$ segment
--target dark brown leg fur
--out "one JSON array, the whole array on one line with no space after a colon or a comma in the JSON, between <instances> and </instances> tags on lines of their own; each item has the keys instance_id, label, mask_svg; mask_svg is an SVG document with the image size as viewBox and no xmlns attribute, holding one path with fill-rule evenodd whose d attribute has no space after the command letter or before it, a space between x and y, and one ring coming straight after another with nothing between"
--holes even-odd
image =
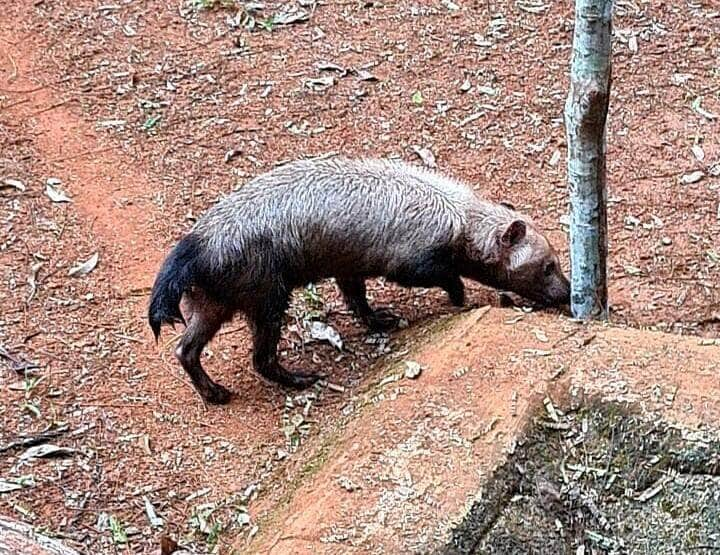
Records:
<instances>
[{"instance_id":1,"label":"dark brown leg fur","mask_svg":"<svg viewBox=\"0 0 720 555\"><path fill-rule=\"evenodd\" d=\"M282 319L287 308L290 294L285 290L278 286L274 291L261 297L261 305L247 312L248 321L252 329L254 342L253 349L253 364L258 373L269 380L290 388L302 389L311 385L321 377L319 374L296 372L289 372L279 363L277 355L277 347L280 337Z\"/></svg>"},{"instance_id":2,"label":"dark brown leg fur","mask_svg":"<svg viewBox=\"0 0 720 555\"><path fill-rule=\"evenodd\" d=\"M232 396L231 392L223 386L214 382L207 374L201 365L200 357L205 346L214 336L225 321L227 321L232 317L232 313L198 293L194 293L188 301L188 309L190 315L187 327L176 350L176 356L191 379L196 389L205 401L212 404L225 404L229 402Z\"/></svg>"},{"instance_id":3,"label":"dark brown leg fur","mask_svg":"<svg viewBox=\"0 0 720 555\"><path fill-rule=\"evenodd\" d=\"M336 280L339 288L352 312L372 331L385 331L393 329L397 327L399 322L399 317L383 307L373 310L369 305L367 301L365 284L363 278L345 278Z\"/></svg>"}]
</instances>

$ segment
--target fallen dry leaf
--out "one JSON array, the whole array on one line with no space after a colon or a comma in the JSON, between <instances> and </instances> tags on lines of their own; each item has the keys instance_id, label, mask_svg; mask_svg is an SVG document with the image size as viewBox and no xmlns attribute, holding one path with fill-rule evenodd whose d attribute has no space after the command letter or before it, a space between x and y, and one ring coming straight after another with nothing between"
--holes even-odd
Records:
<instances>
[{"instance_id":1,"label":"fallen dry leaf","mask_svg":"<svg viewBox=\"0 0 720 555\"><path fill-rule=\"evenodd\" d=\"M437 166L435 157L432 151L428 148L415 145L412 148L413 152L421 159L425 166L432 168L436 168Z\"/></svg>"},{"instance_id":2,"label":"fallen dry leaf","mask_svg":"<svg viewBox=\"0 0 720 555\"><path fill-rule=\"evenodd\" d=\"M71 202L73 200L64 193L56 188L59 185L60 181L52 178L47 180L45 192L52 202L56 203Z\"/></svg>"},{"instance_id":3,"label":"fallen dry leaf","mask_svg":"<svg viewBox=\"0 0 720 555\"><path fill-rule=\"evenodd\" d=\"M686 185L696 183L700 181L705 176L704 172L698 170L682 176L680 180L682 184Z\"/></svg>"},{"instance_id":4,"label":"fallen dry leaf","mask_svg":"<svg viewBox=\"0 0 720 555\"><path fill-rule=\"evenodd\" d=\"M5 188L13 188L21 192L25 192L26 188L22 181L16 179L12 179L8 178L3 180L0 184L0 189Z\"/></svg>"},{"instance_id":5,"label":"fallen dry leaf","mask_svg":"<svg viewBox=\"0 0 720 555\"><path fill-rule=\"evenodd\" d=\"M313 339L326 341L339 350L342 350L343 344L340 334L331 326L323 322L315 320L310 323L310 334Z\"/></svg>"},{"instance_id":6,"label":"fallen dry leaf","mask_svg":"<svg viewBox=\"0 0 720 555\"><path fill-rule=\"evenodd\" d=\"M93 271L96 267L98 263L99 259L99 253L95 253L86 261L80 264L75 266L69 270L68 275L72 277L85 275Z\"/></svg>"},{"instance_id":7,"label":"fallen dry leaf","mask_svg":"<svg viewBox=\"0 0 720 555\"><path fill-rule=\"evenodd\" d=\"M74 454L75 450L71 448L57 446L52 444L43 444L31 447L24 452L19 458L20 461L26 461L37 458L54 457L59 457L68 456Z\"/></svg>"},{"instance_id":8,"label":"fallen dry leaf","mask_svg":"<svg viewBox=\"0 0 720 555\"><path fill-rule=\"evenodd\" d=\"M409 379L415 379L420 376L421 372L422 372L422 368L420 364L414 361L404 361L406 368L404 372L404 376Z\"/></svg>"}]
</instances>

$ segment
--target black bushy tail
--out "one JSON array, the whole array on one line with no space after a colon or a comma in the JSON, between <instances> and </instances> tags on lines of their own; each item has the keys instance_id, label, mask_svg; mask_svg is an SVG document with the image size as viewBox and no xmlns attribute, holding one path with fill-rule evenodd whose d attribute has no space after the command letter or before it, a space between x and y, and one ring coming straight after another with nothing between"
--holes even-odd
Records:
<instances>
[{"instance_id":1,"label":"black bushy tail","mask_svg":"<svg viewBox=\"0 0 720 555\"><path fill-rule=\"evenodd\" d=\"M186 323L180 310L180 302L183 294L193 283L196 277L198 265L198 259L203 249L196 237L188 235L177 244L165 260L157 276L152 290L148 313L148 320L157 341L163 323L173 324L177 322Z\"/></svg>"}]
</instances>

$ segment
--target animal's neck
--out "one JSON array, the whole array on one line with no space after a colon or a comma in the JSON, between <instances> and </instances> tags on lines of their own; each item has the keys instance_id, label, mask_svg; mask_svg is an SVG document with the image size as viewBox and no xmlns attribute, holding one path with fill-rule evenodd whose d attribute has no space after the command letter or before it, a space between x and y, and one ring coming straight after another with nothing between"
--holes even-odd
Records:
<instances>
[{"instance_id":1,"label":"animal's neck","mask_svg":"<svg viewBox=\"0 0 720 555\"><path fill-rule=\"evenodd\" d=\"M482 237L486 239L482 244L481 254L483 259L493 263L497 255L497 247L496 242L499 234L514 218L513 213L505 207L483 199L479 199L471 205L468 212L469 231L476 237Z\"/></svg>"}]
</instances>

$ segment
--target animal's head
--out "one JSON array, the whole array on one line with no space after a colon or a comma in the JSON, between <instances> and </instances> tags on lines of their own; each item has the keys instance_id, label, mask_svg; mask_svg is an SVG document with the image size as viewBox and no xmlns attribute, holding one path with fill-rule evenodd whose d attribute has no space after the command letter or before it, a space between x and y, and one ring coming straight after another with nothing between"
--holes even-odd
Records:
<instances>
[{"instance_id":1,"label":"animal's head","mask_svg":"<svg viewBox=\"0 0 720 555\"><path fill-rule=\"evenodd\" d=\"M498 218L491 218L491 225L471 226L472 234L470 248L480 255L484 263L484 281L489 285L515 293L544 306L556 306L570 304L570 284L568 278L563 274L558 256L546 237L535 225L531 219L516 212L512 206L502 202Z\"/></svg>"}]
</instances>

